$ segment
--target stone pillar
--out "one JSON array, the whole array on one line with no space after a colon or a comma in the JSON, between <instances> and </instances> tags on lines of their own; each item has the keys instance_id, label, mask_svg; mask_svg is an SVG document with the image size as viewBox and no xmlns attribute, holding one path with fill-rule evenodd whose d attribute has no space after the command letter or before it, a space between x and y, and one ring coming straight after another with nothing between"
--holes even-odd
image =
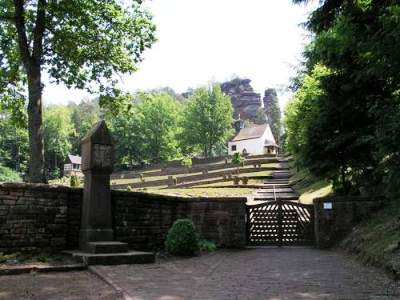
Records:
<instances>
[{"instance_id":1,"label":"stone pillar","mask_svg":"<svg viewBox=\"0 0 400 300\"><path fill-rule=\"evenodd\" d=\"M110 133L106 125L105 121L101 121L95 125L81 142L82 160L82 170L85 176L84 191L82 207L80 238L80 248L84 250L89 249L89 242L112 241L114 237L112 226L111 197L110 184L110 175L113 169L113 164L114 148Z\"/></svg>"}]
</instances>

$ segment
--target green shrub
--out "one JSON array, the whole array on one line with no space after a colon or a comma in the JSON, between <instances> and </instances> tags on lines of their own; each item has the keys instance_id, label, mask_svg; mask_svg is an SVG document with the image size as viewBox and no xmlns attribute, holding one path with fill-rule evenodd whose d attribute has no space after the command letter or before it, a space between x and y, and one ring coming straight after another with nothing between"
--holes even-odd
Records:
<instances>
[{"instance_id":1,"label":"green shrub","mask_svg":"<svg viewBox=\"0 0 400 300\"><path fill-rule=\"evenodd\" d=\"M200 251L205 252L215 252L217 249L217 245L212 241L204 240L200 240L199 243Z\"/></svg>"},{"instance_id":2,"label":"green shrub","mask_svg":"<svg viewBox=\"0 0 400 300\"><path fill-rule=\"evenodd\" d=\"M195 231L193 223L190 219L178 219L172 226L167 234L166 245L167 250L170 254L178 256L191 256L196 254L199 250L199 240L198 236Z\"/></svg>"},{"instance_id":3,"label":"green shrub","mask_svg":"<svg viewBox=\"0 0 400 300\"><path fill-rule=\"evenodd\" d=\"M72 175L70 178L70 186L73 187L79 187L80 185L80 180L78 176L76 175Z\"/></svg>"},{"instance_id":4,"label":"green shrub","mask_svg":"<svg viewBox=\"0 0 400 300\"><path fill-rule=\"evenodd\" d=\"M238 152L237 152L233 154L232 159L232 163L237 164L235 165L240 165L243 160L243 159L242 155Z\"/></svg>"},{"instance_id":5,"label":"green shrub","mask_svg":"<svg viewBox=\"0 0 400 300\"><path fill-rule=\"evenodd\" d=\"M238 176L234 176L236 177L233 177L233 181L234 185L238 185L240 182L240 178Z\"/></svg>"},{"instance_id":6,"label":"green shrub","mask_svg":"<svg viewBox=\"0 0 400 300\"><path fill-rule=\"evenodd\" d=\"M242 177L241 180L242 178L242 183L245 185L249 184L248 183L248 177Z\"/></svg>"},{"instance_id":7,"label":"green shrub","mask_svg":"<svg viewBox=\"0 0 400 300\"><path fill-rule=\"evenodd\" d=\"M192 167L192 158L188 156L186 157L184 157L181 161L181 165L190 168Z\"/></svg>"},{"instance_id":8,"label":"green shrub","mask_svg":"<svg viewBox=\"0 0 400 300\"><path fill-rule=\"evenodd\" d=\"M11 169L7 167L0 165L0 182L18 182L22 181L20 176L18 173Z\"/></svg>"}]
</instances>

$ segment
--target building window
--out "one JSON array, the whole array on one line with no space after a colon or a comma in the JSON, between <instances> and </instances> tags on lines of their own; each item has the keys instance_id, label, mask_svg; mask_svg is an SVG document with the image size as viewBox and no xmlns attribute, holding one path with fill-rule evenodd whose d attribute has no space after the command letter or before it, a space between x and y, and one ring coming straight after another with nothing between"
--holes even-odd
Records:
<instances>
[{"instance_id":1,"label":"building window","mask_svg":"<svg viewBox=\"0 0 400 300\"><path fill-rule=\"evenodd\" d=\"M237 148L236 145L232 145L231 148L232 151L236 151Z\"/></svg>"}]
</instances>

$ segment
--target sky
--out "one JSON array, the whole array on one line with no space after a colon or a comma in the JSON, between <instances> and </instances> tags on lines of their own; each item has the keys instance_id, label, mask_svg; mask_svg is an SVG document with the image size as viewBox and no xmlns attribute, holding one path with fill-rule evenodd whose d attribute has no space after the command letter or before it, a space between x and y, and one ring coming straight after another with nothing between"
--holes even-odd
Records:
<instances>
[{"instance_id":1,"label":"sky","mask_svg":"<svg viewBox=\"0 0 400 300\"><path fill-rule=\"evenodd\" d=\"M294 5L291 0L153 0L146 3L154 17L154 21L157 27L157 42L143 54L144 60L138 65L139 69L136 73L122 77L121 87L126 91L145 90L168 86L181 93L188 89L206 85L213 81L222 82L237 76L252 79L251 84L256 92L263 93L266 88L277 88L280 102L282 108L290 96L287 87L301 61L301 54L309 38L309 33L300 25L306 21L309 14L316 6L318 1L312 1L307 5ZM79 102L86 97L93 97L80 90L69 90L64 86L46 82L43 96L45 104L67 103L70 101Z\"/></svg>"}]
</instances>

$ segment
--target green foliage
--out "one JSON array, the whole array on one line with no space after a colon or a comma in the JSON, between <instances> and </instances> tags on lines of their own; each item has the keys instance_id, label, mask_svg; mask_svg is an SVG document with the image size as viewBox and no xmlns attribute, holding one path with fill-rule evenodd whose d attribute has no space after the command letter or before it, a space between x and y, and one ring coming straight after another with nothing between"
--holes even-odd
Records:
<instances>
[{"instance_id":1,"label":"green foliage","mask_svg":"<svg viewBox=\"0 0 400 300\"><path fill-rule=\"evenodd\" d=\"M278 99L277 94L275 89L269 89L264 93L267 97L265 104L266 120L269 124L274 137L277 143L280 144L280 137L282 133L281 112ZM258 111L257 113L257 119L260 119L261 116L258 116ZM257 124L259 124L266 123L264 122L260 123Z\"/></svg>"},{"instance_id":2,"label":"green foliage","mask_svg":"<svg viewBox=\"0 0 400 300\"><path fill-rule=\"evenodd\" d=\"M226 143L233 133L232 125L233 121L232 115L233 111L232 105L229 97L223 94L219 85L215 84L211 89L201 88L195 90L193 94L189 99L185 107L182 125L183 130L182 135L182 147L184 153L191 153L199 151L203 152L204 157L210 157L219 145Z\"/></svg>"},{"instance_id":3,"label":"green foliage","mask_svg":"<svg viewBox=\"0 0 400 300\"><path fill-rule=\"evenodd\" d=\"M72 175L70 178L70 186L73 187L79 187L80 185L80 178L76 175Z\"/></svg>"},{"instance_id":4,"label":"green foliage","mask_svg":"<svg viewBox=\"0 0 400 300\"><path fill-rule=\"evenodd\" d=\"M191 256L197 254L200 249L199 246L199 239L192 222L190 219L177 219L172 226L167 234L166 245L167 250L170 254L178 256Z\"/></svg>"},{"instance_id":5,"label":"green foliage","mask_svg":"<svg viewBox=\"0 0 400 300\"><path fill-rule=\"evenodd\" d=\"M28 139L28 133L26 129L27 128L16 126L10 113L5 112L3 113L0 112L0 133L1 131L0 140L0 164L16 171L22 173L27 171L28 157L28 150L29 146Z\"/></svg>"},{"instance_id":6,"label":"green foliage","mask_svg":"<svg viewBox=\"0 0 400 300\"><path fill-rule=\"evenodd\" d=\"M185 156L181 161L181 165L190 168L192 167L192 158L189 156Z\"/></svg>"},{"instance_id":7,"label":"green foliage","mask_svg":"<svg viewBox=\"0 0 400 300\"><path fill-rule=\"evenodd\" d=\"M140 0L126 1L111 0L107 1L99 0L44 1L0 0L0 105L2 109L7 108L14 123L26 127L26 114L24 110L28 107L29 130L31 157L30 172L31 180L44 181L42 126L42 72L46 71L52 81L64 83L67 87L86 88L89 92L105 95L116 94L117 75L135 72L142 57L142 53L153 44L155 27L150 14ZM28 91L28 106L24 95ZM55 155L50 159L54 160Z\"/></svg>"},{"instance_id":8,"label":"green foliage","mask_svg":"<svg viewBox=\"0 0 400 300\"><path fill-rule=\"evenodd\" d=\"M208 240L201 239L199 242L199 247L201 252L215 252L218 248L216 244L212 241L208 241Z\"/></svg>"},{"instance_id":9,"label":"green foliage","mask_svg":"<svg viewBox=\"0 0 400 300\"><path fill-rule=\"evenodd\" d=\"M13 170L7 167L0 165L0 182L18 182L22 181L20 175L16 172Z\"/></svg>"},{"instance_id":10,"label":"green foliage","mask_svg":"<svg viewBox=\"0 0 400 300\"><path fill-rule=\"evenodd\" d=\"M233 164L238 165L240 165L244 160L241 153L237 152L235 152L232 157L232 160L231 160Z\"/></svg>"},{"instance_id":11,"label":"green foliage","mask_svg":"<svg viewBox=\"0 0 400 300\"><path fill-rule=\"evenodd\" d=\"M44 130L45 152L46 165L51 179L60 177L66 157L70 153L72 146L69 138L72 136L74 128L71 118L71 111L68 107L61 105L51 106L46 108L44 112Z\"/></svg>"},{"instance_id":12,"label":"green foliage","mask_svg":"<svg viewBox=\"0 0 400 300\"><path fill-rule=\"evenodd\" d=\"M179 126L181 113L181 108L179 103L170 94L140 93L135 95L131 95L124 112L116 115L112 115L108 114L106 117L113 135L118 142L116 145L116 151L117 167L123 168L128 167L144 162L158 162L172 160L180 157L180 150L179 146L178 135L181 131Z\"/></svg>"},{"instance_id":13,"label":"green foliage","mask_svg":"<svg viewBox=\"0 0 400 300\"><path fill-rule=\"evenodd\" d=\"M305 51L305 69L296 80L295 85L297 90L294 99L286 108L287 146L302 164L308 167L315 174L325 176L332 180L335 190L347 193L357 193L360 187L369 187L380 186L383 181L388 189L397 184L396 179L400 173L399 157L400 149L399 139L400 125L399 119L400 113L400 61L399 52L396 46L400 41L400 5L394 1L379 2L372 1L322 1L318 9L313 12L307 26L313 33L315 38Z\"/></svg>"},{"instance_id":14,"label":"green foliage","mask_svg":"<svg viewBox=\"0 0 400 300\"><path fill-rule=\"evenodd\" d=\"M72 147L70 152L73 154L77 154L81 151L80 144L83 137L87 134L94 124L101 120L100 119L102 113L99 104L99 100L93 100L83 99L79 104L71 103L68 104L68 108L72 111L71 116L72 123L74 128L70 141Z\"/></svg>"}]
</instances>

